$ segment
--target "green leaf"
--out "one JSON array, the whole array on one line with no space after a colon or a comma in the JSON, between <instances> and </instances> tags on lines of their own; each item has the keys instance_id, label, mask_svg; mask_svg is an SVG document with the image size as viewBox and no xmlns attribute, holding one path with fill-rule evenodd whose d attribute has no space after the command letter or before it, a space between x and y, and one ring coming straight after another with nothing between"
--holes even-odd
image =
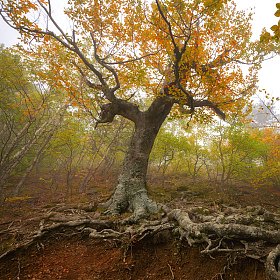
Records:
<instances>
[{"instance_id":1,"label":"green leaf","mask_svg":"<svg viewBox=\"0 0 280 280\"><path fill-rule=\"evenodd\" d=\"M275 13L274 15L277 17L280 17L280 9L278 9Z\"/></svg>"},{"instance_id":2,"label":"green leaf","mask_svg":"<svg viewBox=\"0 0 280 280\"><path fill-rule=\"evenodd\" d=\"M273 25L270 29L275 32L276 31L279 29L278 25Z\"/></svg>"}]
</instances>

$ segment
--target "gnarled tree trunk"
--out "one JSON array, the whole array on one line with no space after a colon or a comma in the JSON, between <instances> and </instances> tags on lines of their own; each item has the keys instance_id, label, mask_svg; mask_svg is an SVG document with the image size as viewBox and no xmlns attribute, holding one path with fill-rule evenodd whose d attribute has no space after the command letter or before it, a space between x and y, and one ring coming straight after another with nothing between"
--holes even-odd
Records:
<instances>
[{"instance_id":1,"label":"gnarled tree trunk","mask_svg":"<svg viewBox=\"0 0 280 280\"><path fill-rule=\"evenodd\" d=\"M105 205L111 213L115 214L127 211L132 211L136 220L144 216L147 212L152 213L158 212L161 207L150 199L149 200L146 184L146 177L148 166L149 157L156 137L161 126L171 109L173 104L170 102L157 99L147 112L140 112L136 119L132 138L124 159L123 165L111 198Z\"/></svg>"}]
</instances>

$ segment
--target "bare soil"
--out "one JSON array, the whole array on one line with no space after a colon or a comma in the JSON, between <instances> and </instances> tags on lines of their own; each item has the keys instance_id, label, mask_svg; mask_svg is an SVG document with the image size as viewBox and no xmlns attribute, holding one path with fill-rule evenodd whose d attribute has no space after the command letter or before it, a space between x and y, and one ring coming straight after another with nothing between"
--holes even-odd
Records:
<instances>
[{"instance_id":1,"label":"bare soil","mask_svg":"<svg viewBox=\"0 0 280 280\"><path fill-rule=\"evenodd\" d=\"M15 255L11 256L1 263L0 268L0 279L81 279L85 280L98 279L198 279L238 279L240 280L265 279L264 272L264 268L262 263L251 259L231 259L229 256L220 254L215 256L203 255L199 253L200 247L191 248L184 243L180 244L180 249L176 241L171 237L162 244L155 243L151 240L146 240L130 247L127 251L126 258L124 258L124 249L120 244L116 244L105 241L96 242L86 237L73 237L71 238L60 235L45 241L41 244L42 248L35 246L26 250L22 250Z\"/></svg>"},{"instance_id":2,"label":"bare soil","mask_svg":"<svg viewBox=\"0 0 280 280\"><path fill-rule=\"evenodd\" d=\"M195 247L191 247L184 241L180 241L168 231L160 236L145 239L129 245L125 243L106 240L93 240L86 235L66 230L56 232L37 243L17 251L4 258L0 264L0 279L79 279L83 280L98 279L183 279L201 280L208 279L218 280L234 279L242 280L265 279L264 262L265 258L257 260L249 257L243 258L238 253L230 254L225 253L205 254L199 253L205 248L205 244ZM115 176L97 180L91 185L86 195L78 195L75 187L65 198L65 186L61 186L55 189L49 186L46 181L40 180L34 176L27 183L23 191L22 199L14 200L10 198L9 188L5 193L6 199L0 204L0 254L12 248L16 243L35 231L38 227L37 216L61 204L67 204L105 201L109 196L114 185ZM150 183L150 194L153 199L164 203L173 208L187 209L191 206L199 206L204 205L211 208L215 211L217 205L229 205L237 207L242 207L260 205L274 212L279 212L280 202L280 192L275 189L270 189L263 187L255 188L249 185L237 185L230 187L228 193L217 193L213 188L202 182L196 186L190 186L186 177L174 178L170 177L162 188L157 182ZM95 218L100 218L101 208L94 212ZM14 228L13 234L6 234L6 230ZM19 227L21 231L16 232Z\"/></svg>"}]
</instances>

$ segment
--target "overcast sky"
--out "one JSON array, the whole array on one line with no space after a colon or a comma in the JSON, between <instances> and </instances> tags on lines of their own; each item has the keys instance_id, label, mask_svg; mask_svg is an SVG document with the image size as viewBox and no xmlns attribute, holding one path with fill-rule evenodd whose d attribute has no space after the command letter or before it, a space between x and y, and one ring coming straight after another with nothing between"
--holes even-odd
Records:
<instances>
[{"instance_id":1,"label":"overcast sky","mask_svg":"<svg viewBox=\"0 0 280 280\"><path fill-rule=\"evenodd\" d=\"M243 10L250 12L252 7L253 8L252 12L254 12L253 23L253 34L254 38L258 37L264 27L268 29L273 25L277 23L279 19L274 16L274 14L276 11L276 3L280 1L280 0L235 0L238 9ZM275 97L280 96L279 78L280 76L280 56L277 57L263 63L263 66L259 74L259 85L260 89L264 89ZM14 30L9 27L3 22L2 18L0 18L0 43L4 43L7 47L11 46L17 42L18 33ZM63 0L58 2L57 0L53 3L58 4L62 4ZM280 104L278 104L278 108L280 109Z\"/></svg>"},{"instance_id":2,"label":"overcast sky","mask_svg":"<svg viewBox=\"0 0 280 280\"><path fill-rule=\"evenodd\" d=\"M270 30L270 27L278 22L279 18L275 17L274 14L277 10L276 3L280 2L279 0L235 0L238 9L250 11L251 8L253 8L254 15L252 25L253 37L256 38L258 37L264 27L268 30ZM259 85L260 89L265 89L267 92L276 97L280 97L280 88L278 83L280 76L280 56L264 62L263 61L262 68L259 73ZM280 110L280 105L278 101L278 110Z\"/></svg>"}]
</instances>

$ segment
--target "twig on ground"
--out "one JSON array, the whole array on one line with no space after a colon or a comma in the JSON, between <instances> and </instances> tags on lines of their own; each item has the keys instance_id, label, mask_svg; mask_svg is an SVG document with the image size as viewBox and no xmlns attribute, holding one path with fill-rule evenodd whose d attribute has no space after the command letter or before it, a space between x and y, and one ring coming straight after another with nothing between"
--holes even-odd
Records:
<instances>
[{"instance_id":1,"label":"twig on ground","mask_svg":"<svg viewBox=\"0 0 280 280\"><path fill-rule=\"evenodd\" d=\"M15 259L13 260L17 260L18 264L18 270L17 274L13 279L19 280L20 278L21 269L20 268L21 264L20 263L20 259L18 258L19 259Z\"/></svg>"},{"instance_id":2,"label":"twig on ground","mask_svg":"<svg viewBox=\"0 0 280 280\"><path fill-rule=\"evenodd\" d=\"M171 267L169 263L168 264L172 277L171 279L173 280L174 278L174 274Z\"/></svg>"},{"instance_id":3,"label":"twig on ground","mask_svg":"<svg viewBox=\"0 0 280 280\"><path fill-rule=\"evenodd\" d=\"M14 221L12 221L9 225L7 229L7 230L11 228L11 227L14 223Z\"/></svg>"},{"instance_id":4,"label":"twig on ground","mask_svg":"<svg viewBox=\"0 0 280 280\"><path fill-rule=\"evenodd\" d=\"M211 280L213 280L217 277L220 276L221 278L221 280L223 280L223 273L217 273L216 275L211 278Z\"/></svg>"},{"instance_id":5,"label":"twig on ground","mask_svg":"<svg viewBox=\"0 0 280 280\"><path fill-rule=\"evenodd\" d=\"M9 222L0 223L0 226L12 223L13 222L15 221L7 221Z\"/></svg>"}]
</instances>

